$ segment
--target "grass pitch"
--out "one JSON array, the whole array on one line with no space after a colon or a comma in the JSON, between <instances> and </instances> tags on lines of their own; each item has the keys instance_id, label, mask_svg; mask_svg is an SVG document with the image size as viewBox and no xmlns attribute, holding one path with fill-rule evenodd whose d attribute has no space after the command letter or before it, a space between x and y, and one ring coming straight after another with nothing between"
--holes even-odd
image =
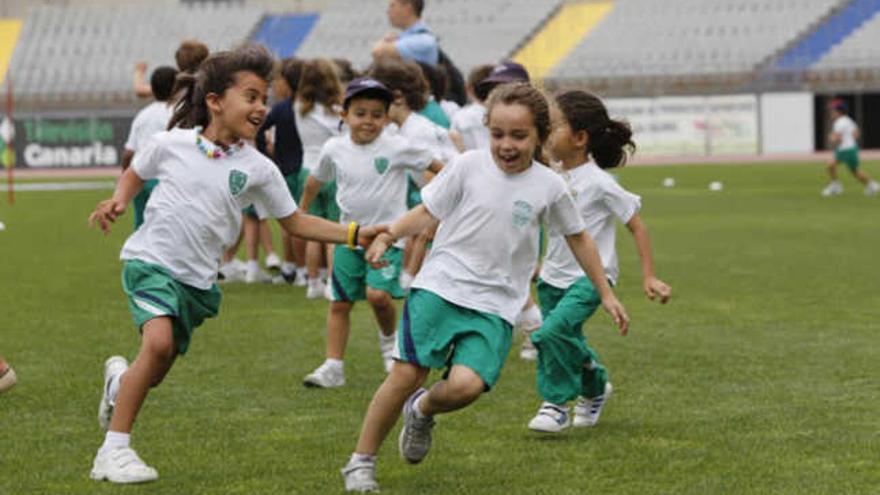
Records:
<instances>
[{"instance_id":1,"label":"grass pitch","mask_svg":"<svg viewBox=\"0 0 880 495\"><path fill-rule=\"evenodd\" d=\"M880 197L866 198L847 176L843 197L821 199L822 167L818 164L630 168L618 172L623 185L644 197L643 215L653 235L658 275L674 287L674 301L664 308L644 300L633 242L624 229L618 237L622 277L617 291L634 319L630 337L620 338L602 313L585 326L590 340L608 367L615 391L598 426L552 437L533 434L524 427L540 403L534 389L533 365L511 356L497 388L468 409L438 418L434 449L422 465L408 466L396 454L396 429L381 451L378 474L384 493L453 494L875 494L880 488L880 386L878 380L880 313ZM348 387L331 391L304 389L300 379L322 361L326 303L306 302L302 288L226 285L221 315L197 330L190 351L148 399L133 434L133 447L161 473L159 482L133 488L89 481L91 460L102 439L95 419L104 358L117 352L133 358L138 345L120 286L119 248L130 230L129 216L106 238L84 226L90 209L108 190L19 193L15 206L0 205L0 218L8 227L0 236L0 350L19 372L19 386L0 398L0 494L341 494L340 468L352 451L366 405L382 378L375 323L365 304L356 308L346 368ZM722 180L724 191L708 192L708 183ZM676 188L661 187L664 177L675 177ZM867 171L880 177L880 166L869 162Z\"/></svg>"}]
</instances>

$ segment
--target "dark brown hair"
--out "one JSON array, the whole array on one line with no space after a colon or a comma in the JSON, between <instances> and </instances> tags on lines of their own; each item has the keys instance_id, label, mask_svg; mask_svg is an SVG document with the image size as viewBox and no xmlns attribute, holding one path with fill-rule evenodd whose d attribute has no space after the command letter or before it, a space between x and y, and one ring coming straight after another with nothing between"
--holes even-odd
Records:
<instances>
[{"instance_id":1,"label":"dark brown hair","mask_svg":"<svg viewBox=\"0 0 880 495\"><path fill-rule=\"evenodd\" d=\"M336 66L340 81L344 87L346 85L350 82L360 76L359 72L355 70L350 60L339 58L335 58L331 60Z\"/></svg>"},{"instance_id":2,"label":"dark brown hair","mask_svg":"<svg viewBox=\"0 0 880 495\"><path fill-rule=\"evenodd\" d=\"M493 88L489 86L481 88L479 83L490 76L496 65L490 64L485 64L473 68L470 72L467 79L467 86L472 89L474 94L480 102L486 101L489 91Z\"/></svg>"},{"instance_id":3,"label":"dark brown hair","mask_svg":"<svg viewBox=\"0 0 880 495\"><path fill-rule=\"evenodd\" d=\"M288 58L281 61L280 74L290 88L293 94L295 95L297 91L304 63L302 60L294 58Z\"/></svg>"},{"instance_id":4,"label":"dark brown hair","mask_svg":"<svg viewBox=\"0 0 880 495\"><path fill-rule=\"evenodd\" d=\"M588 136L586 151L595 160L599 167L604 169L625 166L628 155L635 152L636 146L632 139L632 131L628 122L611 119L608 114L606 107L598 97L583 91L575 90L562 93L556 97L556 104L571 128L573 132L585 131Z\"/></svg>"},{"instance_id":5,"label":"dark brown hair","mask_svg":"<svg viewBox=\"0 0 880 495\"><path fill-rule=\"evenodd\" d=\"M376 62L369 71L369 76L380 82L393 92L400 91L410 110L418 112L424 108L427 103L428 84L420 67L416 63L394 58L386 57Z\"/></svg>"},{"instance_id":6,"label":"dark brown hair","mask_svg":"<svg viewBox=\"0 0 880 495\"><path fill-rule=\"evenodd\" d=\"M184 71L193 72L198 69L199 65L209 56L209 48L203 43L194 39L187 39L182 42L175 53L175 60L179 70Z\"/></svg>"},{"instance_id":7,"label":"dark brown hair","mask_svg":"<svg viewBox=\"0 0 880 495\"><path fill-rule=\"evenodd\" d=\"M211 116L206 101L206 95L213 93L222 96L227 89L235 84L236 74L240 72L250 72L267 82L271 81L275 63L274 58L264 46L256 44L246 44L234 50L215 53L203 61L195 73L182 71L178 74L174 92L179 98L175 106L174 113L168 125L168 130L175 127L190 128L198 126L207 127L210 123Z\"/></svg>"},{"instance_id":8,"label":"dark brown hair","mask_svg":"<svg viewBox=\"0 0 880 495\"><path fill-rule=\"evenodd\" d=\"M542 92L526 82L515 82L497 85L487 97L485 122L488 127L493 107L499 104L512 105L517 104L526 107L533 117L533 122L539 138L539 143L535 150L534 158L539 161L543 160L542 146L545 142L551 130L551 121L548 101Z\"/></svg>"},{"instance_id":9,"label":"dark brown hair","mask_svg":"<svg viewBox=\"0 0 880 495\"><path fill-rule=\"evenodd\" d=\"M304 116L313 110L316 104L320 103L330 110L335 105L342 104L343 90L335 64L329 59L318 58L306 61L303 66L298 89L295 98L302 103L301 115Z\"/></svg>"},{"instance_id":10,"label":"dark brown hair","mask_svg":"<svg viewBox=\"0 0 880 495\"><path fill-rule=\"evenodd\" d=\"M399 2L409 4L413 9L414 13L417 17L421 18L424 7L424 0L398 0Z\"/></svg>"}]
</instances>

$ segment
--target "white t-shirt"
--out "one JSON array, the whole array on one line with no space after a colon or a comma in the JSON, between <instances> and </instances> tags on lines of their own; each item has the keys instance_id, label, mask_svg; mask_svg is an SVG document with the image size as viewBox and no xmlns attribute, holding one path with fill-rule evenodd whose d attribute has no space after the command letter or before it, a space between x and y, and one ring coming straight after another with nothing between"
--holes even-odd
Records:
<instances>
[{"instance_id":1,"label":"white t-shirt","mask_svg":"<svg viewBox=\"0 0 880 495\"><path fill-rule=\"evenodd\" d=\"M149 143L149 139L157 133L165 131L170 120L173 114L173 108L166 102L155 101L139 111L132 122L131 128L125 146L126 149L137 153Z\"/></svg>"},{"instance_id":2,"label":"white t-shirt","mask_svg":"<svg viewBox=\"0 0 880 495\"><path fill-rule=\"evenodd\" d=\"M466 152L452 161L422 192L423 205L441 222L430 253L412 286L429 290L456 305L497 315L513 325L528 295L530 279L538 259L540 225L545 224L566 234L572 234L584 231L584 225L561 177L551 170L536 163L520 174L507 174L498 168L488 150Z\"/></svg>"},{"instance_id":3,"label":"white t-shirt","mask_svg":"<svg viewBox=\"0 0 880 495\"><path fill-rule=\"evenodd\" d=\"M317 167L322 147L331 138L340 135L340 116L328 112L324 105L316 103L312 110L304 116L301 115L302 103L298 100L294 105L296 127L299 134L303 150L303 165L307 170L312 171Z\"/></svg>"},{"instance_id":4,"label":"white t-shirt","mask_svg":"<svg viewBox=\"0 0 880 495\"><path fill-rule=\"evenodd\" d=\"M120 258L124 260L135 259L159 265L169 270L178 281L200 289L209 289L215 281L223 251L237 241L242 223L241 209L255 203L274 217L281 218L294 213L297 207L277 166L251 146L247 144L230 156L214 159L207 158L196 144L197 131L193 129L174 129L154 136L149 146L136 154L132 164L133 171L143 180L160 179L146 206L144 224L129 237L123 246Z\"/></svg>"},{"instance_id":5,"label":"white t-shirt","mask_svg":"<svg viewBox=\"0 0 880 495\"><path fill-rule=\"evenodd\" d=\"M616 233L615 218L626 224L641 209L641 198L625 190L606 172L592 161L569 171L562 171L561 175L565 181L589 233L597 247L607 278L615 285L619 274L618 261L615 245ZM563 234L549 228L547 249L540 275L545 282L555 287L565 289L586 275L569 248Z\"/></svg>"},{"instance_id":6,"label":"white t-shirt","mask_svg":"<svg viewBox=\"0 0 880 495\"><path fill-rule=\"evenodd\" d=\"M442 163L447 163L459 153L449 137L448 131L420 114L413 112L409 116L398 129L398 133L412 143L430 148L434 154L434 158Z\"/></svg>"},{"instance_id":7,"label":"white t-shirt","mask_svg":"<svg viewBox=\"0 0 880 495\"><path fill-rule=\"evenodd\" d=\"M855 133L858 128L857 124L847 115L842 115L835 120L833 124L833 132L838 134L841 140L837 147L837 150L849 150L857 147L857 142L855 137Z\"/></svg>"},{"instance_id":8,"label":"white t-shirt","mask_svg":"<svg viewBox=\"0 0 880 495\"><path fill-rule=\"evenodd\" d=\"M450 120L460 111L462 107L455 101L443 99L439 101L440 106L444 112Z\"/></svg>"},{"instance_id":9,"label":"white t-shirt","mask_svg":"<svg viewBox=\"0 0 880 495\"><path fill-rule=\"evenodd\" d=\"M421 172L428 168L433 160L433 151L423 145L409 142L401 136L383 133L371 143L363 145L357 144L347 134L330 139L324 146L317 166L311 174L322 183L336 179L337 187L336 200L340 210L340 222L344 224L355 221L362 225L371 225L391 223L407 212L407 171Z\"/></svg>"},{"instance_id":10,"label":"white t-shirt","mask_svg":"<svg viewBox=\"0 0 880 495\"><path fill-rule=\"evenodd\" d=\"M485 125L484 120L486 113L486 109L481 103L473 103L463 108L452 117L451 129L459 133L462 137L466 150L481 149L488 149L490 139L489 130Z\"/></svg>"}]
</instances>

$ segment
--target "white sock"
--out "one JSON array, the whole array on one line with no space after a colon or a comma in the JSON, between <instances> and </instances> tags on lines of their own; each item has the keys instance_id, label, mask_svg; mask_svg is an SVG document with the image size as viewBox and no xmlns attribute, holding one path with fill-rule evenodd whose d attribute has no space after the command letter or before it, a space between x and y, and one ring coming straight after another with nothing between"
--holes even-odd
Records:
<instances>
[{"instance_id":1,"label":"white sock","mask_svg":"<svg viewBox=\"0 0 880 495\"><path fill-rule=\"evenodd\" d=\"M530 331L536 330L543 322L542 315L536 303L521 312L517 319L517 325L528 325L523 330Z\"/></svg>"},{"instance_id":2,"label":"white sock","mask_svg":"<svg viewBox=\"0 0 880 495\"><path fill-rule=\"evenodd\" d=\"M380 330L379 335L380 343L383 344L393 343L396 339L396 332L394 332L390 335L386 336Z\"/></svg>"},{"instance_id":3,"label":"white sock","mask_svg":"<svg viewBox=\"0 0 880 495\"><path fill-rule=\"evenodd\" d=\"M323 282L320 278L309 278L308 281L308 287L311 288L319 288Z\"/></svg>"},{"instance_id":4,"label":"white sock","mask_svg":"<svg viewBox=\"0 0 880 495\"><path fill-rule=\"evenodd\" d=\"M297 278L305 279L308 278L307 269L308 268L302 267L298 268L296 268L296 272Z\"/></svg>"},{"instance_id":5,"label":"white sock","mask_svg":"<svg viewBox=\"0 0 880 495\"><path fill-rule=\"evenodd\" d=\"M328 278L328 272L327 268L320 268L319 271L319 278L323 280Z\"/></svg>"},{"instance_id":6,"label":"white sock","mask_svg":"<svg viewBox=\"0 0 880 495\"><path fill-rule=\"evenodd\" d=\"M399 277L398 283L402 289L406 290L410 288L414 279L414 276L405 271L402 271Z\"/></svg>"},{"instance_id":7,"label":"white sock","mask_svg":"<svg viewBox=\"0 0 880 495\"><path fill-rule=\"evenodd\" d=\"M283 261L280 268L282 273L286 275L290 275L297 271L297 268L294 262Z\"/></svg>"},{"instance_id":8,"label":"white sock","mask_svg":"<svg viewBox=\"0 0 880 495\"><path fill-rule=\"evenodd\" d=\"M246 266L248 273L257 273L259 269L259 265L257 260L248 260Z\"/></svg>"},{"instance_id":9,"label":"white sock","mask_svg":"<svg viewBox=\"0 0 880 495\"><path fill-rule=\"evenodd\" d=\"M130 434L126 433L111 431L108 430L105 436L104 442L99 450L102 451L122 448L126 448L130 446Z\"/></svg>"},{"instance_id":10,"label":"white sock","mask_svg":"<svg viewBox=\"0 0 880 495\"><path fill-rule=\"evenodd\" d=\"M376 455L361 454L354 452L350 459L350 463L360 462L375 463L376 461Z\"/></svg>"},{"instance_id":11,"label":"white sock","mask_svg":"<svg viewBox=\"0 0 880 495\"><path fill-rule=\"evenodd\" d=\"M110 404L115 406L115 404L119 389L120 388L121 378L125 373L125 372L118 374L111 379L108 389L109 400Z\"/></svg>"},{"instance_id":12,"label":"white sock","mask_svg":"<svg viewBox=\"0 0 880 495\"><path fill-rule=\"evenodd\" d=\"M427 396L427 393L423 393L414 401L413 405L413 409L416 417L420 419L426 418L428 416L423 413L420 407L420 404L423 398Z\"/></svg>"},{"instance_id":13,"label":"white sock","mask_svg":"<svg viewBox=\"0 0 880 495\"><path fill-rule=\"evenodd\" d=\"M337 370L342 371L344 367L344 363L343 360L327 358L324 364L329 368Z\"/></svg>"}]
</instances>

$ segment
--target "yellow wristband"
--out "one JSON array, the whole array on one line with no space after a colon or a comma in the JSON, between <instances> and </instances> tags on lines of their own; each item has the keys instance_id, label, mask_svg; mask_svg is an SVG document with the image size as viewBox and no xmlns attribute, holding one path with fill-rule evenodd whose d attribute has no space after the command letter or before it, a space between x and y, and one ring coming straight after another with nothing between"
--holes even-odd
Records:
<instances>
[{"instance_id":1,"label":"yellow wristband","mask_svg":"<svg viewBox=\"0 0 880 495\"><path fill-rule=\"evenodd\" d=\"M350 249L356 249L356 239L355 239L358 226L357 222L351 221L348 227L348 240L347 244Z\"/></svg>"}]
</instances>

